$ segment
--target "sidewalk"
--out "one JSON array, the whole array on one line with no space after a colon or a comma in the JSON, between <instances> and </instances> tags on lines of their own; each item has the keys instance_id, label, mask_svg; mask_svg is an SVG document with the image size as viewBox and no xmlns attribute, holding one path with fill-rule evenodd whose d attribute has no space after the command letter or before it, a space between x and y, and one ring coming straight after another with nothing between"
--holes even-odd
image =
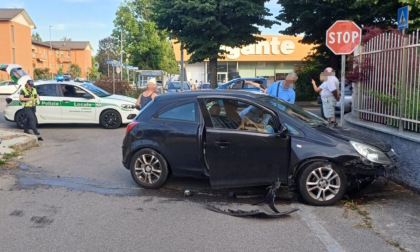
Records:
<instances>
[{"instance_id":1,"label":"sidewalk","mask_svg":"<svg viewBox=\"0 0 420 252\"><path fill-rule=\"evenodd\" d=\"M0 160L3 159L4 154L12 154L16 151L23 151L28 149L38 144L37 136L22 133L18 133L10 131L4 130L0 130Z\"/></svg>"}]
</instances>

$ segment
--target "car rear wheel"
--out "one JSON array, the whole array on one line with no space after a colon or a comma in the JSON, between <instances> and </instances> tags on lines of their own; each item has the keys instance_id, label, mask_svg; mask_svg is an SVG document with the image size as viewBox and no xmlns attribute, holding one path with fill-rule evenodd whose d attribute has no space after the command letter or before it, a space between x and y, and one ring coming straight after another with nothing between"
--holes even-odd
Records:
<instances>
[{"instance_id":1,"label":"car rear wheel","mask_svg":"<svg viewBox=\"0 0 420 252\"><path fill-rule=\"evenodd\" d=\"M314 162L303 168L298 177L299 190L303 199L311 205L320 206L332 205L342 198L346 190L346 176L340 168L329 162Z\"/></svg>"},{"instance_id":2,"label":"car rear wheel","mask_svg":"<svg viewBox=\"0 0 420 252\"><path fill-rule=\"evenodd\" d=\"M151 189L155 189L161 187L166 181L168 177L168 168L167 163L164 157L159 153L152 149L143 149L139 151L132 157L130 166L131 174L136 183L140 186L144 188Z\"/></svg>"},{"instance_id":3,"label":"car rear wheel","mask_svg":"<svg viewBox=\"0 0 420 252\"><path fill-rule=\"evenodd\" d=\"M100 123L103 128L110 129L115 129L120 127L122 122L120 114L117 111L113 110L107 110L103 112L100 117Z\"/></svg>"},{"instance_id":4,"label":"car rear wheel","mask_svg":"<svg viewBox=\"0 0 420 252\"><path fill-rule=\"evenodd\" d=\"M26 115L25 115L23 110L21 110L17 112L15 116L15 121L17 125L18 128L23 129L24 129L24 125L27 119Z\"/></svg>"}]
</instances>

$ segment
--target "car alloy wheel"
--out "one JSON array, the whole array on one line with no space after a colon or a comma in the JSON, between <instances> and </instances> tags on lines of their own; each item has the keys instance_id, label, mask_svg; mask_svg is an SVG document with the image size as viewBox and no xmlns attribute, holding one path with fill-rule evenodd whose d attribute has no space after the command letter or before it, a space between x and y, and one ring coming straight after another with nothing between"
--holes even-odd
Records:
<instances>
[{"instance_id":1,"label":"car alloy wheel","mask_svg":"<svg viewBox=\"0 0 420 252\"><path fill-rule=\"evenodd\" d=\"M26 122L27 118L24 112L23 111L22 109L21 111L19 111L16 115L15 121L16 121L17 126L21 129L23 129Z\"/></svg>"},{"instance_id":2,"label":"car alloy wheel","mask_svg":"<svg viewBox=\"0 0 420 252\"><path fill-rule=\"evenodd\" d=\"M166 161L162 155L154 150L150 149L142 149L133 155L130 167L132 176L136 183L142 187L152 189L158 188L166 182L168 175L168 170Z\"/></svg>"},{"instance_id":3,"label":"car alloy wheel","mask_svg":"<svg viewBox=\"0 0 420 252\"><path fill-rule=\"evenodd\" d=\"M331 163L325 162L314 162L305 167L300 174L299 179L299 189L301 194L305 201L313 205L331 205L341 199L345 192L346 186L346 179L345 175L340 168Z\"/></svg>"},{"instance_id":4,"label":"car alloy wheel","mask_svg":"<svg viewBox=\"0 0 420 252\"><path fill-rule=\"evenodd\" d=\"M115 129L121 126L121 118L118 112L113 110L107 110L109 111L105 111L101 116L100 122L103 127L109 129Z\"/></svg>"},{"instance_id":5,"label":"car alloy wheel","mask_svg":"<svg viewBox=\"0 0 420 252\"><path fill-rule=\"evenodd\" d=\"M135 168L134 168L136 176L138 177L138 179L144 183L153 184L160 179L162 172L161 164L160 163L156 156L155 156L151 154L142 154L136 161Z\"/></svg>"}]
</instances>

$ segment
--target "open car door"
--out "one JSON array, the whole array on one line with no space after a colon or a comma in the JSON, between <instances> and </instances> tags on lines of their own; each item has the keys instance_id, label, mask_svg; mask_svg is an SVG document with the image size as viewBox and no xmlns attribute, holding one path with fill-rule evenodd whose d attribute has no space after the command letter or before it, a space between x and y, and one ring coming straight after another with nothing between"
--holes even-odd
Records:
<instances>
[{"instance_id":1,"label":"open car door","mask_svg":"<svg viewBox=\"0 0 420 252\"><path fill-rule=\"evenodd\" d=\"M215 99L203 99L200 103L204 115L205 123L204 139L205 143L205 158L212 187L217 188L229 188L262 185L268 185L279 178L281 182L286 182L287 178L280 177L282 169L288 169L289 163L291 143L290 136L281 134L277 132L279 124L276 118L272 112L262 107L238 100L214 98Z\"/></svg>"}]
</instances>

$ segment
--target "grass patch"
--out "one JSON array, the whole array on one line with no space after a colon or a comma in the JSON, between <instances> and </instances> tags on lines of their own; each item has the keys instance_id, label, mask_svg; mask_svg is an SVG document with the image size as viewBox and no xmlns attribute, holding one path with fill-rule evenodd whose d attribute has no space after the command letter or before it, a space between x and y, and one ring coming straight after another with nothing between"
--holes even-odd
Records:
<instances>
[{"instance_id":1,"label":"grass patch","mask_svg":"<svg viewBox=\"0 0 420 252\"><path fill-rule=\"evenodd\" d=\"M364 207L351 200L342 200L341 202L346 208L356 212L361 216L362 216L362 223L354 225L357 227L361 227L368 228L372 229L372 220L368 213L364 208Z\"/></svg>"},{"instance_id":2,"label":"grass patch","mask_svg":"<svg viewBox=\"0 0 420 252\"><path fill-rule=\"evenodd\" d=\"M386 240L387 244L394 247L400 251L402 252L406 252L408 251L401 247L400 243L399 245L399 242L396 241Z\"/></svg>"},{"instance_id":3,"label":"grass patch","mask_svg":"<svg viewBox=\"0 0 420 252\"><path fill-rule=\"evenodd\" d=\"M3 166L8 164L8 160L9 161L14 158L18 157L20 154L20 152L16 149L14 147L11 149L15 149L10 153L4 153L2 159L0 161L0 166Z\"/></svg>"}]
</instances>

